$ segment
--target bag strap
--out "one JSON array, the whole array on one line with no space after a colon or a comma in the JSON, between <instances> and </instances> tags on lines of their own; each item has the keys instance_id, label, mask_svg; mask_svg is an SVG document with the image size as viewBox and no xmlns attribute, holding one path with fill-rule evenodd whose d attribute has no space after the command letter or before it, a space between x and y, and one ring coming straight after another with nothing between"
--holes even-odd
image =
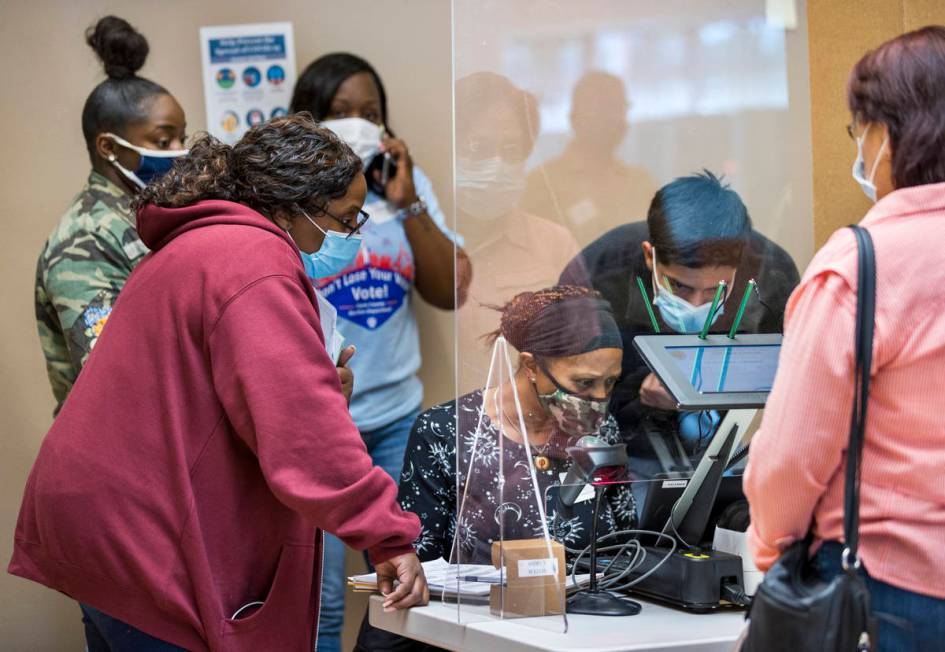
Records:
<instances>
[{"instance_id":1,"label":"bag strap","mask_svg":"<svg viewBox=\"0 0 945 652\"><path fill-rule=\"evenodd\" d=\"M844 571L854 572L861 566L857 555L859 532L859 498L862 452L864 443L872 362L875 310L876 269L873 243L869 231L853 224L852 229L857 239L858 254L857 301L854 355L855 359L854 394L845 477L844 504L844 534L846 545L842 559Z\"/></svg>"}]
</instances>

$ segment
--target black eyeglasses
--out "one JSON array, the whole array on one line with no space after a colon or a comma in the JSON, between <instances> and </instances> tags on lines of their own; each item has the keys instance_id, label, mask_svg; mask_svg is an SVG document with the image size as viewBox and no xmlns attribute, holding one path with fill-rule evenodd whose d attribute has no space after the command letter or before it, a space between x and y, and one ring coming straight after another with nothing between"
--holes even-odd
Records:
<instances>
[{"instance_id":1,"label":"black eyeglasses","mask_svg":"<svg viewBox=\"0 0 945 652\"><path fill-rule=\"evenodd\" d=\"M359 209L358 213L359 217L354 226L352 227L349 220L343 220L330 212L326 208L318 209L340 224L349 231L346 239L359 232L371 216L363 210Z\"/></svg>"}]
</instances>

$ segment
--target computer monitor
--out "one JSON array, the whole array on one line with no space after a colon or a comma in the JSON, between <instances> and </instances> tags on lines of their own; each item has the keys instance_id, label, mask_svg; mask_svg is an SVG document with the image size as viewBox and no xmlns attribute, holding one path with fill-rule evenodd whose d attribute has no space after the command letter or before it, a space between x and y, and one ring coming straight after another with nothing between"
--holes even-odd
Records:
<instances>
[{"instance_id":1,"label":"computer monitor","mask_svg":"<svg viewBox=\"0 0 945 652\"><path fill-rule=\"evenodd\" d=\"M665 386L676 401L678 409L697 410L763 407L772 387L778 363L782 334L743 334L732 340L724 335L711 335L703 339L695 335L648 335L635 337L633 343L649 367Z\"/></svg>"}]
</instances>

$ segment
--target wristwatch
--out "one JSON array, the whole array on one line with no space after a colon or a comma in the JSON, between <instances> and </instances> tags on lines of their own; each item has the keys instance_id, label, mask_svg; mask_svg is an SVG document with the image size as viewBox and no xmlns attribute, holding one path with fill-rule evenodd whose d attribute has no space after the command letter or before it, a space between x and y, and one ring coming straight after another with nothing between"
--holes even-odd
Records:
<instances>
[{"instance_id":1,"label":"wristwatch","mask_svg":"<svg viewBox=\"0 0 945 652\"><path fill-rule=\"evenodd\" d=\"M403 222L410 217L419 215L427 212L427 204L421 198L402 209L397 214L397 220Z\"/></svg>"}]
</instances>

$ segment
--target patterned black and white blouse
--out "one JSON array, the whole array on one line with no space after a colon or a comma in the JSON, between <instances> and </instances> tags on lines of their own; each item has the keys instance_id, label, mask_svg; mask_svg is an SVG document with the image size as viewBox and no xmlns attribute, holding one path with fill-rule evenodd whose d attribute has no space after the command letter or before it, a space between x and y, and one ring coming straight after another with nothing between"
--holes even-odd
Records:
<instances>
[{"instance_id":1,"label":"patterned black and white blouse","mask_svg":"<svg viewBox=\"0 0 945 652\"><path fill-rule=\"evenodd\" d=\"M399 500L403 509L416 513L421 521L421 533L415 544L421 561L450 557L457 517L457 472L460 500L468 481L469 486L459 529L459 556L453 556L453 562L491 564L491 544L499 538L499 521L504 518L505 540L542 537L541 520L523 445L506 438L503 445L505 485L500 500L499 477L499 431L486 414L482 414L483 394L480 390L428 410L419 416L409 438L399 490ZM550 535L570 549L582 549L589 544L593 500L578 501L569 516L558 512L557 486L571 465L565 449L576 441L556 431L546 449L532 449L532 456L545 455L551 465L546 471L536 471L540 494L543 498ZM637 515L633 495L628 485L615 485L608 488L601 505L598 536L635 527ZM621 440L614 417L608 416L598 435L613 444ZM469 466L480 415L483 423L472 475ZM457 440L461 446L460 460L456 454Z\"/></svg>"}]
</instances>

